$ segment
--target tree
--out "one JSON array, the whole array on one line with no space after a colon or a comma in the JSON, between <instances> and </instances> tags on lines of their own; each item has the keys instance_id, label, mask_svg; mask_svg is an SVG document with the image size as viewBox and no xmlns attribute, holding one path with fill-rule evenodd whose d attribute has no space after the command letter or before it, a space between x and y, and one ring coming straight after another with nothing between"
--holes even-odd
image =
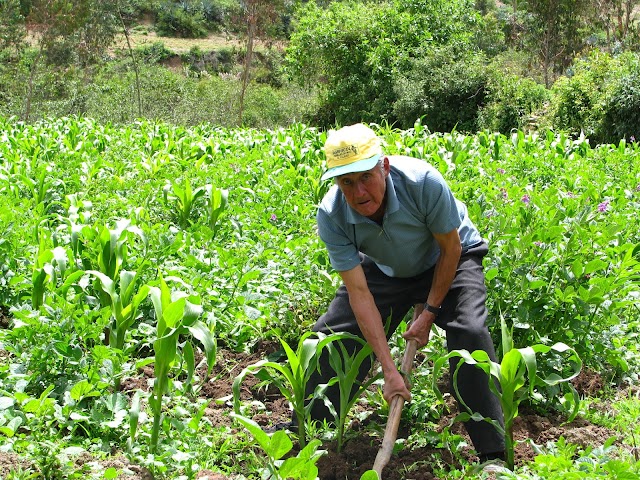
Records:
<instances>
[{"instance_id":1,"label":"tree","mask_svg":"<svg viewBox=\"0 0 640 480\"><path fill-rule=\"evenodd\" d=\"M528 36L530 40L530 49L536 52L541 64L546 87L549 88L553 80L553 73L559 73L567 67L575 55L582 48L582 41L580 35L583 26L582 19L580 15L583 2L576 0L525 0L522 6L531 14L528 26Z\"/></svg>"},{"instance_id":2,"label":"tree","mask_svg":"<svg viewBox=\"0 0 640 480\"><path fill-rule=\"evenodd\" d=\"M35 80L40 65L43 60L50 64L67 64L76 60L84 67L97 60L107 46L111 44L119 27L118 8L117 0L104 1L94 0L32 0L27 13L27 25L35 39L36 53L31 63L27 87L23 120L29 121Z\"/></svg>"},{"instance_id":3,"label":"tree","mask_svg":"<svg viewBox=\"0 0 640 480\"><path fill-rule=\"evenodd\" d=\"M244 22L246 30L246 49L241 81L241 90L239 102L239 124L242 126L245 95L249 83L251 66L254 52L254 43L257 38L263 35L279 16L284 7L284 0L243 0L240 2L242 9Z\"/></svg>"},{"instance_id":4,"label":"tree","mask_svg":"<svg viewBox=\"0 0 640 480\"><path fill-rule=\"evenodd\" d=\"M26 34L25 19L21 13L19 0L2 0L0 3L0 52L10 49L17 51L21 51L25 45L24 40Z\"/></svg>"},{"instance_id":5,"label":"tree","mask_svg":"<svg viewBox=\"0 0 640 480\"><path fill-rule=\"evenodd\" d=\"M396 99L394 88L394 77L410 68L412 58L420 52L420 48L449 44L468 45L478 13L468 0L419 0L384 2L334 1L324 10L311 1L302 7L297 14L297 26L287 50L287 68L292 78L305 85L318 85L322 91L322 111L318 123L329 125L335 122L343 124L360 121L377 122L381 120L396 121L391 108Z\"/></svg>"},{"instance_id":6,"label":"tree","mask_svg":"<svg viewBox=\"0 0 640 480\"><path fill-rule=\"evenodd\" d=\"M615 41L625 41L633 29L632 15L636 8L640 4L640 0L592 0L591 20L605 32L608 46Z\"/></svg>"}]
</instances>

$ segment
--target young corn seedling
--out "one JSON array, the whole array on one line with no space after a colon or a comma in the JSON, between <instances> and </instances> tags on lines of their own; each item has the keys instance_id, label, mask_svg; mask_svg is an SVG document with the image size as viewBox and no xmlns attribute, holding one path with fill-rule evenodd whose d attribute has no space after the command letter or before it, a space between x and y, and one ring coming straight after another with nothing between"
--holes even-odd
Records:
<instances>
[{"instance_id":1,"label":"young corn seedling","mask_svg":"<svg viewBox=\"0 0 640 480\"><path fill-rule=\"evenodd\" d=\"M344 442L344 435L347 416L349 412L362 393L373 383L380 378L381 374L369 377L364 383L358 383L357 376L364 361L372 358L372 350L365 340L355 335L347 333L337 334L341 338L327 344L330 364L336 374L329 382L326 387L338 384L340 398L340 402L338 411L330 402L326 404L336 420L337 430L337 451L341 453ZM361 348L356 349L351 355L342 341L347 340L361 344Z\"/></svg>"},{"instance_id":2,"label":"young corn seedling","mask_svg":"<svg viewBox=\"0 0 640 480\"><path fill-rule=\"evenodd\" d=\"M214 240L220 227L219 222L220 217L227 207L228 203L228 197L229 191L225 189L219 189L215 188L210 184L204 186L207 196L207 203L208 225L212 232L211 239Z\"/></svg>"},{"instance_id":3,"label":"young corn seedling","mask_svg":"<svg viewBox=\"0 0 640 480\"><path fill-rule=\"evenodd\" d=\"M152 394L149 401L154 417L150 446L152 453L156 453L163 418L162 411L163 396L170 391L171 383L169 376L170 369L181 351L179 341L181 337L192 337L198 340L204 347L209 373L215 360L216 350L216 345L214 337L208 326L198 319L202 313L202 308L197 297L189 296L183 292L171 292L164 279L160 275L160 287L150 286L149 292L155 311L157 323L157 337L153 344L154 352L154 369L155 377ZM187 380L191 381L195 368L195 361L194 350L190 339L187 339L181 352L187 366Z\"/></svg>"},{"instance_id":4,"label":"young corn seedling","mask_svg":"<svg viewBox=\"0 0 640 480\"><path fill-rule=\"evenodd\" d=\"M271 436L264 432L256 422L239 414L231 413L232 417L242 424L251 434L258 443L267 456L266 476L261 477L276 480L315 480L318 476L318 469L315 464L325 451L317 451L322 442L317 439L310 441L296 456L281 460L285 455L290 452L293 447L292 441L283 430L277 431Z\"/></svg>"},{"instance_id":5,"label":"young corn seedling","mask_svg":"<svg viewBox=\"0 0 640 480\"><path fill-rule=\"evenodd\" d=\"M124 350L126 332L130 329L137 317L138 308L141 303L148 295L150 286L144 284L138 288L139 278L138 272L122 270L119 276L119 282L117 283L102 272L94 271L85 272L95 277L99 280L102 290L110 298L111 322L106 333L108 342L110 347L120 350ZM114 385L115 391L118 391L120 383L120 377L116 376L114 380Z\"/></svg>"},{"instance_id":6,"label":"young corn seedling","mask_svg":"<svg viewBox=\"0 0 640 480\"><path fill-rule=\"evenodd\" d=\"M184 183L184 187L175 182L168 180L163 189L163 195L166 204L173 203L178 222L181 227L186 228L190 223L190 219L195 202L206 194L207 190L210 186L206 185L195 189L192 188L190 180L187 178Z\"/></svg>"},{"instance_id":7,"label":"young corn seedling","mask_svg":"<svg viewBox=\"0 0 640 480\"><path fill-rule=\"evenodd\" d=\"M536 387L554 386L560 383L569 381L578 375L582 367L582 363L575 350L562 343L557 343L552 346L538 345L517 349L511 349L505 354L501 363L493 362L485 351L478 350L471 353L465 350L454 350L445 356L438 358L434 364L433 379L433 388L441 401L443 398L436 384L441 370L449 359L459 358L453 374L453 385L457 398L461 399L458 388L458 374L461 367L465 363L481 369L487 374L490 390L500 401L504 416L504 427L497 421L473 411L460 399L461 406L467 410L459 414L453 421L487 421L505 436L505 447L507 468L514 470L514 454L513 423L518 414L519 404L526 399L539 397ZM549 352L566 355L571 373L563 378L556 371L543 376L538 373L536 354L548 354ZM579 399L576 391L572 388L572 394L565 395L565 402L573 406L572 419L576 416L579 405Z\"/></svg>"},{"instance_id":8,"label":"young corn seedling","mask_svg":"<svg viewBox=\"0 0 640 480\"><path fill-rule=\"evenodd\" d=\"M287 357L287 363L283 364L273 361L263 360L247 367L235 378L233 383L234 407L235 414L240 414L240 387L246 375L250 373L264 381L274 383L281 393L292 405L298 424L298 440L303 449L306 445L306 430L305 423L317 395L315 393L310 399L305 395L306 387L311 376L317 367L317 360L322 349L329 343L340 337L338 334L328 336L311 332L306 332L300 339L296 352L282 339L280 340ZM324 388L320 385L318 389Z\"/></svg>"},{"instance_id":9,"label":"young corn seedling","mask_svg":"<svg viewBox=\"0 0 640 480\"><path fill-rule=\"evenodd\" d=\"M36 310L45 303L47 292L65 297L68 291L71 287L85 272L75 269L69 260L69 252L63 247L59 246L52 249L43 248L43 243L41 240L40 245L41 250L37 257L32 274L32 307Z\"/></svg>"}]
</instances>

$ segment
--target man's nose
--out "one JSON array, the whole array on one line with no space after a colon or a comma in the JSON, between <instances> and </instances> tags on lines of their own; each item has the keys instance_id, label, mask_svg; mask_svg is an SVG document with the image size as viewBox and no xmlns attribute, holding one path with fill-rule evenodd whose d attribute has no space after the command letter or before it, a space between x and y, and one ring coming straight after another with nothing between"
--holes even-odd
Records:
<instances>
[{"instance_id":1,"label":"man's nose","mask_svg":"<svg viewBox=\"0 0 640 480\"><path fill-rule=\"evenodd\" d=\"M359 196L365 195L366 193L366 189L363 182L359 181L357 181L356 184L356 194Z\"/></svg>"}]
</instances>

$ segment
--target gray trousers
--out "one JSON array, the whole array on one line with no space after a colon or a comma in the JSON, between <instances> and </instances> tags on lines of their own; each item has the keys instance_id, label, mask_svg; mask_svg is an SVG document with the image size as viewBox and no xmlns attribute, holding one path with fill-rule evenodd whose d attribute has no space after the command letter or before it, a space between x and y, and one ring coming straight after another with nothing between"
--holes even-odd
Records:
<instances>
[{"instance_id":1,"label":"gray trousers","mask_svg":"<svg viewBox=\"0 0 640 480\"><path fill-rule=\"evenodd\" d=\"M446 332L447 347L449 351L457 349L485 350L495 362L494 345L485 323L487 318L486 297L482 260L488 251L486 242L467 250L462 254L454 281L442 305L441 313L435 323ZM425 302L430 289L434 272L433 268L416 277L408 278L394 278L386 276L367 256L361 254L361 263L372 295L384 321L391 317L389 336L393 333L408 312L415 304ZM476 367L464 364L459 371L458 384L460 395L466 404L474 411L504 423L499 399L489 390L486 374ZM312 330L325 333L346 331L362 336L351 308L346 288L343 284L338 290L326 313L319 318ZM493 426L486 422L469 421L464 424L478 454L486 454L504 451L504 438ZM313 375L307 391L312 393L316 385L327 382L334 374L325 355L320 360L322 374ZM311 414L313 419L332 421L332 417L323 402L315 401ZM336 406L339 401L337 386L328 391L328 397ZM361 382L372 366L364 361L359 376ZM459 359L453 359L450 363L451 377ZM347 348L351 352L358 347L355 341Z\"/></svg>"}]
</instances>

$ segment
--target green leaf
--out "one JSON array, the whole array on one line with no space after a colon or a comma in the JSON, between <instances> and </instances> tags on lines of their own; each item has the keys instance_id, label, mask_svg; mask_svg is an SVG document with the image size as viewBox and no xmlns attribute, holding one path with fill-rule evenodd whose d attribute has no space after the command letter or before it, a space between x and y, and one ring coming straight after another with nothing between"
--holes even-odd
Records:
<instances>
[{"instance_id":1,"label":"green leaf","mask_svg":"<svg viewBox=\"0 0 640 480\"><path fill-rule=\"evenodd\" d=\"M113 467L108 467L105 471L103 475L103 478L107 480L112 480L117 478L118 474L117 470Z\"/></svg>"},{"instance_id":2,"label":"green leaf","mask_svg":"<svg viewBox=\"0 0 640 480\"><path fill-rule=\"evenodd\" d=\"M15 400L13 398L4 396L0 398L0 410L4 410L9 408L13 406L15 404Z\"/></svg>"},{"instance_id":3,"label":"green leaf","mask_svg":"<svg viewBox=\"0 0 640 480\"><path fill-rule=\"evenodd\" d=\"M207 373L209 374L215 363L215 359L217 352L217 348L215 338L213 334L203 322L197 321L192 325L187 327L193 336L195 338L200 341L204 348L207 361L208 369Z\"/></svg>"},{"instance_id":4,"label":"green leaf","mask_svg":"<svg viewBox=\"0 0 640 480\"><path fill-rule=\"evenodd\" d=\"M167 328L175 328L183 318L185 309L186 302L186 298L181 298L176 301L170 304L164 309L162 317Z\"/></svg>"},{"instance_id":5,"label":"green leaf","mask_svg":"<svg viewBox=\"0 0 640 480\"><path fill-rule=\"evenodd\" d=\"M583 277L582 276L584 272L582 261L582 258L579 257L574 261L571 268L573 275L577 278Z\"/></svg>"},{"instance_id":6,"label":"green leaf","mask_svg":"<svg viewBox=\"0 0 640 480\"><path fill-rule=\"evenodd\" d=\"M91 397L100 396L100 392L96 390L94 385L90 384L87 380L82 380L77 383L71 388L70 393L71 398L77 402L84 398Z\"/></svg>"},{"instance_id":7,"label":"green leaf","mask_svg":"<svg viewBox=\"0 0 640 480\"><path fill-rule=\"evenodd\" d=\"M263 431L257 423L250 419L236 413L230 413L230 416L238 421L247 428L251 434L258 443L263 450L268 454L270 453L271 440L268 434Z\"/></svg>"},{"instance_id":8,"label":"green leaf","mask_svg":"<svg viewBox=\"0 0 640 480\"><path fill-rule=\"evenodd\" d=\"M589 275L599 270L607 269L605 268L610 267L608 263L602 260L598 259L594 259L589 262L585 267L584 272L585 275Z\"/></svg>"},{"instance_id":9,"label":"green leaf","mask_svg":"<svg viewBox=\"0 0 640 480\"><path fill-rule=\"evenodd\" d=\"M135 439L139 421L140 407L140 393L139 391L134 394L131 402L131 406L129 410L129 436L132 443Z\"/></svg>"},{"instance_id":10,"label":"green leaf","mask_svg":"<svg viewBox=\"0 0 640 480\"><path fill-rule=\"evenodd\" d=\"M193 347L190 341L187 340L184 345L182 350L184 359L187 366L187 382L191 382L193 375L195 371L195 356Z\"/></svg>"},{"instance_id":11,"label":"green leaf","mask_svg":"<svg viewBox=\"0 0 640 480\"><path fill-rule=\"evenodd\" d=\"M1 433L10 438L13 437L22 423L22 417L15 417L10 420L6 426L0 427L0 433Z\"/></svg>"},{"instance_id":12,"label":"green leaf","mask_svg":"<svg viewBox=\"0 0 640 480\"><path fill-rule=\"evenodd\" d=\"M268 452L271 457L276 460L279 460L293 448L293 443L284 430L278 430L272 435Z\"/></svg>"},{"instance_id":13,"label":"green leaf","mask_svg":"<svg viewBox=\"0 0 640 480\"><path fill-rule=\"evenodd\" d=\"M489 282L498 275L499 271L499 269L494 267L486 271L485 275L485 279L488 283Z\"/></svg>"}]
</instances>

